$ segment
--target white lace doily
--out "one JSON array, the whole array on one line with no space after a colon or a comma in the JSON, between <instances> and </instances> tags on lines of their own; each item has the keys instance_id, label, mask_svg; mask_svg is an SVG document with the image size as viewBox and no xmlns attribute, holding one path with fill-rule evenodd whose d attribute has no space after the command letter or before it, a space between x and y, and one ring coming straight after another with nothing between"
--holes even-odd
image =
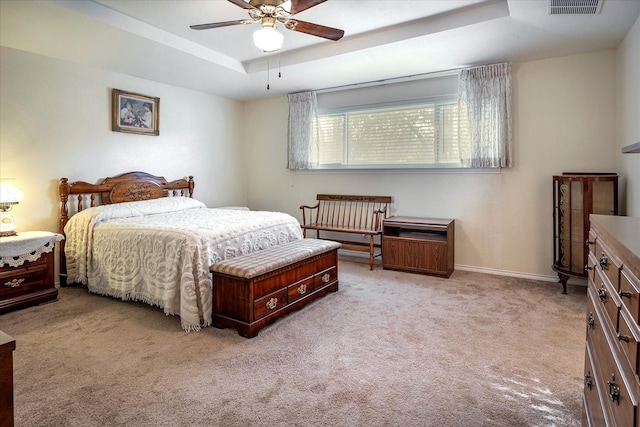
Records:
<instances>
[{"instance_id":1,"label":"white lace doily","mask_svg":"<svg viewBox=\"0 0 640 427\"><path fill-rule=\"evenodd\" d=\"M63 235L55 233L42 231L32 231L28 232L21 232L14 236L0 237L0 267L7 265L13 267L17 267L21 265L26 261L32 262L37 260L42 254L51 252L54 248L56 242L64 239Z\"/></svg>"}]
</instances>

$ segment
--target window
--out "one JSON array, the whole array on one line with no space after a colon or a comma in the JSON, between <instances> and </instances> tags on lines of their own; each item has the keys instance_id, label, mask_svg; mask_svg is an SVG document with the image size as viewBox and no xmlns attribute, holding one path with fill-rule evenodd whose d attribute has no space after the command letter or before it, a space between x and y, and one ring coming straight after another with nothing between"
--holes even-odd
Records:
<instances>
[{"instance_id":1,"label":"window","mask_svg":"<svg viewBox=\"0 0 640 427\"><path fill-rule=\"evenodd\" d=\"M458 146L458 114L457 99L454 95L401 103L396 103L350 108L341 108L324 113L320 111L312 124L312 146L317 147L311 154L311 162L320 169L353 168L410 168L461 167Z\"/></svg>"},{"instance_id":2,"label":"window","mask_svg":"<svg viewBox=\"0 0 640 427\"><path fill-rule=\"evenodd\" d=\"M459 75L450 75L386 84L376 84L343 90L289 94L288 168L292 170L319 169L351 169L494 168L513 167L513 151L511 105L511 68L509 62L460 70Z\"/></svg>"}]
</instances>

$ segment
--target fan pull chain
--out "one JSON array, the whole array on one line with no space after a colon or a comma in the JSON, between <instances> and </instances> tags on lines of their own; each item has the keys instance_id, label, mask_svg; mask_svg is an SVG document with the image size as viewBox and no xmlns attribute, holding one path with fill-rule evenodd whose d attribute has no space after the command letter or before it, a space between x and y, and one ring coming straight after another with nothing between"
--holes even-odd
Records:
<instances>
[{"instance_id":1,"label":"fan pull chain","mask_svg":"<svg viewBox=\"0 0 640 427\"><path fill-rule=\"evenodd\" d=\"M281 78L281 73L280 69L281 71L280 54L280 50L278 50L278 78Z\"/></svg>"},{"instance_id":2,"label":"fan pull chain","mask_svg":"<svg viewBox=\"0 0 640 427\"><path fill-rule=\"evenodd\" d=\"M269 60L267 60L267 90L270 90L269 77L270 71Z\"/></svg>"}]
</instances>

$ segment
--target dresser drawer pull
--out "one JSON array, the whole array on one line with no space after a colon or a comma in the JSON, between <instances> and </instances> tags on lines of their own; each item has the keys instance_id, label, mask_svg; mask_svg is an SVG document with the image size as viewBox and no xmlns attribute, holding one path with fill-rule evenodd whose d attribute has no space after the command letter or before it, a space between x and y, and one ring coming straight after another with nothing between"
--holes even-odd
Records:
<instances>
[{"instance_id":1,"label":"dresser drawer pull","mask_svg":"<svg viewBox=\"0 0 640 427\"><path fill-rule=\"evenodd\" d=\"M629 342L630 338L629 336L623 335L622 335L618 332L616 335L618 340L621 341Z\"/></svg>"},{"instance_id":2,"label":"dresser drawer pull","mask_svg":"<svg viewBox=\"0 0 640 427\"><path fill-rule=\"evenodd\" d=\"M3 284L11 288L19 287L26 279L14 279L12 280Z\"/></svg>"},{"instance_id":3,"label":"dresser drawer pull","mask_svg":"<svg viewBox=\"0 0 640 427\"><path fill-rule=\"evenodd\" d=\"M601 267L603 270L607 269L608 261L608 260L607 256L603 253L600 259L599 258L599 263Z\"/></svg>"},{"instance_id":4,"label":"dresser drawer pull","mask_svg":"<svg viewBox=\"0 0 640 427\"><path fill-rule=\"evenodd\" d=\"M307 291L307 286L305 284L301 284L297 289L297 293L301 295L304 295Z\"/></svg>"},{"instance_id":5,"label":"dresser drawer pull","mask_svg":"<svg viewBox=\"0 0 640 427\"><path fill-rule=\"evenodd\" d=\"M587 246L595 244L595 241L591 241L587 239L586 242L586 244Z\"/></svg>"},{"instance_id":6,"label":"dresser drawer pull","mask_svg":"<svg viewBox=\"0 0 640 427\"><path fill-rule=\"evenodd\" d=\"M588 317L588 328L590 329L594 329L595 321L595 320L592 313L590 313Z\"/></svg>"},{"instance_id":7,"label":"dresser drawer pull","mask_svg":"<svg viewBox=\"0 0 640 427\"><path fill-rule=\"evenodd\" d=\"M618 293L620 297L622 297L631 298L632 296L631 292L625 291L619 291Z\"/></svg>"},{"instance_id":8,"label":"dresser drawer pull","mask_svg":"<svg viewBox=\"0 0 640 427\"><path fill-rule=\"evenodd\" d=\"M598 291L599 301L604 303L606 300L607 292L602 283L600 290L599 288Z\"/></svg>"},{"instance_id":9,"label":"dresser drawer pull","mask_svg":"<svg viewBox=\"0 0 640 427\"><path fill-rule=\"evenodd\" d=\"M589 371L589 373L585 375L585 387L589 389L590 391L592 388L592 378Z\"/></svg>"},{"instance_id":10,"label":"dresser drawer pull","mask_svg":"<svg viewBox=\"0 0 640 427\"><path fill-rule=\"evenodd\" d=\"M591 268L587 263L587 265L585 265L584 269L586 270L584 271L588 271L592 270L592 266Z\"/></svg>"},{"instance_id":11,"label":"dresser drawer pull","mask_svg":"<svg viewBox=\"0 0 640 427\"><path fill-rule=\"evenodd\" d=\"M620 388L616 385L615 380L615 376L613 373L612 376L611 380L606 383L609 385L609 394L612 402L616 402L620 404L619 400L620 394Z\"/></svg>"},{"instance_id":12,"label":"dresser drawer pull","mask_svg":"<svg viewBox=\"0 0 640 427\"><path fill-rule=\"evenodd\" d=\"M329 282L331 277L329 273L325 273L322 277L322 279L321 279L323 283L327 283Z\"/></svg>"},{"instance_id":13,"label":"dresser drawer pull","mask_svg":"<svg viewBox=\"0 0 640 427\"><path fill-rule=\"evenodd\" d=\"M270 310L271 310L275 309L278 303L278 298L271 298L266 304L266 308Z\"/></svg>"}]
</instances>

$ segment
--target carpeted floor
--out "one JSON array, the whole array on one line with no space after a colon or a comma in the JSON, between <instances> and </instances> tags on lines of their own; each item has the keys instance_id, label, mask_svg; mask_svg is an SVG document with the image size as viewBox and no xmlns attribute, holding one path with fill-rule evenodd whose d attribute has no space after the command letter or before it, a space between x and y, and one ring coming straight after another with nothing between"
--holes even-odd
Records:
<instances>
[{"instance_id":1,"label":"carpeted floor","mask_svg":"<svg viewBox=\"0 0 640 427\"><path fill-rule=\"evenodd\" d=\"M0 329L15 338L14 369L16 427L57 426L525 426L579 426L581 421L586 299L584 287L568 285L568 295L562 295L560 284L457 271L448 279L375 269L372 273L365 264L341 259L339 266L340 290L263 329L255 339L240 338L234 330L209 328L193 333L182 332L178 318L166 316L157 308L90 294L83 288L62 288L57 302L0 315Z\"/></svg>"}]
</instances>

